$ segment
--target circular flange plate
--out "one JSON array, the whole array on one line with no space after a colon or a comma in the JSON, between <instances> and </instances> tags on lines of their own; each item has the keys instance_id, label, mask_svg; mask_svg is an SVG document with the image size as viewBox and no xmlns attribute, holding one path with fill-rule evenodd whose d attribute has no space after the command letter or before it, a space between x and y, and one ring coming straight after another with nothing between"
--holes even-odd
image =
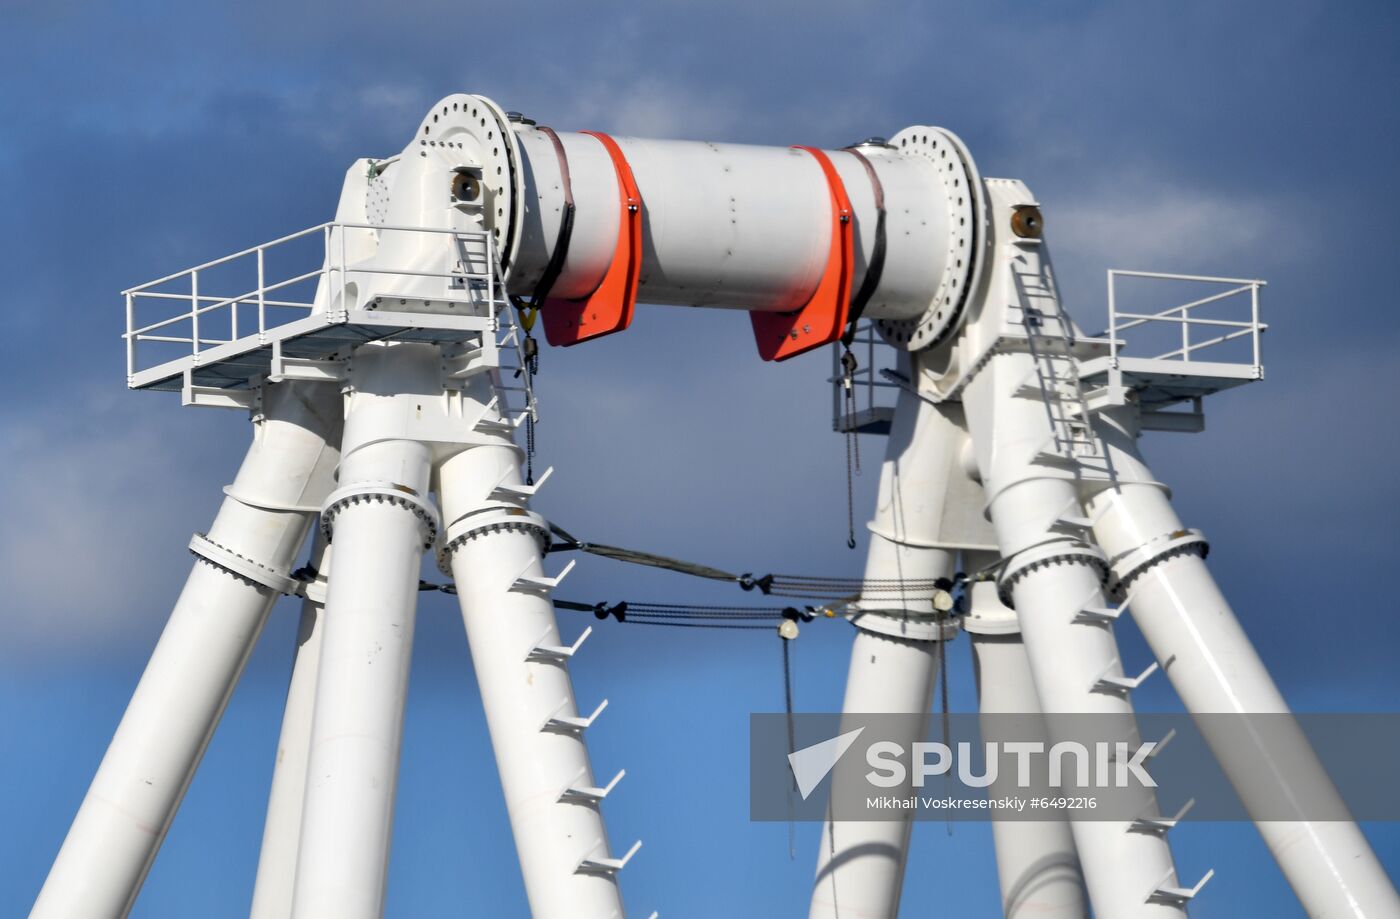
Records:
<instances>
[{"instance_id":1,"label":"circular flange plate","mask_svg":"<svg viewBox=\"0 0 1400 919\"><path fill-rule=\"evenodd\" d=\"M888 344L907 351L919 351L934 346L948 337L959 326L970 293L976 286L982 270L984 238L980 222L986 213L985 198L981 180L971 156L959 138L945 129L927 126L912 126L901 131L888 142L902 155L921 157L935 164L943 193L943 200L932 204L946 208L948 230L945 270L929 306L920 317L905 319L878 319L874 324Z\"/></svg>"},{"instance_id":2,"label":"circular flange plate","mask_svg":"<svg viewBox=\"0 0 1400 919\"><path fill-rule=\"evenodd\" d=\"M483 181L491 194L491 206L487 215L488 225L500 249L503 272L508 280L513 253L517 250L523 222L523 178L519 167L520 157L518 142L504 111L487 97L465 94L454 94L439 101L424 118L416 133L419 150L438 148L469 153L479 160Z\"/></svg>"}]
</instances>

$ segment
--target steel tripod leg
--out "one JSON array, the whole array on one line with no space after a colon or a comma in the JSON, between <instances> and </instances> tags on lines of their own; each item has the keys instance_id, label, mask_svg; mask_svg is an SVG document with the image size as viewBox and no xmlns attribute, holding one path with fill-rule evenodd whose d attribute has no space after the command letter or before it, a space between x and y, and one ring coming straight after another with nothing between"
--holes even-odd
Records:
<instances>
[{"instance_id":1,"label":"steel tripod leg","mask_svg":"<svg viewBox=\"0 0 1400 919\"><path fill-rule=\"evenodd\" d=\"M382 912L422 552L436 536L436 515L428 500L432 448L416 440L393 439L402 428L385 422L384 408L393 413L404 395L422 400L440 393L440 356L434 346L363 345L354 356L338 490L327 499L322 519L333 540L335 571L328 585L295 883L293 915L302 919L376 919Z\"/></svg>"},{"instance_id":2,"label":"steel tripod leg","mask_svg":"<svg viewBox=\"0 0 1400 919\"><path fill-rule=\"evenodd\" d=\"M829 820L824 824L809 915L813 919L839 919L843 917L894 917L898 912L913 825L912 815L904 819L872 821ZM907 714L909 743L923 738L927 723L926 714L938 665L938 647L935 641L910 641L858 629L853 645L843 712ZM836 791L863 778L841 763L834 772L832 786ZM910 786L881 790L895 796L912 794ZM861 773L865 763L852 761Z\"/></svg>"},{"instance_id":3,"label":"steel tripod leg","mask_svg":"<svg viewBox=\"0 0 1400 919\"><path fill-rule=\"evenodd\" d=\"M316 685L320 657L325 594L330 557L324 534L317 533L309 564L318 576L308 584L308 595L303 602L276 757L250 915L250 919L288 919L291 914Z\"/></svg>"},{"instance_id":4,"label":"steel tripod leg","mask_svg":"<svg viewBox=\"0 0 1400 919\"><path fill-rule=\"evenodd\" d=\"M265 386L260 417L255 417L255 440L207 536L191 543L198 558L30 916L45 919L94 919L125 916L130 910L279 590L290 588L288 572L305 539L309 523L331 480L340 416L338 393L320 384L284 383Z\"/></svg>"},{"instance_id":5,"label":"steel tripod leg","mask_svg":"<svg viewBox=\"0 0 1400 919\"><path fill-rule=\"evenodd\" d=\"M925 739L928 706L939 661L939 641L953 637L951 629L936 621L929 589L910 591L888 585L952 577L957 556L953 550L932 547L949 490L949 472L954 468L965 437L959 427L915 395L904 391L899 399L882 470L861 599L843 706L843 713L883 713L908 719L900 727L906 744ZM900 901L912 827L912 814L898 820L861 821L829 819L824 827L809 915L813 919L895 916ZM832 778L832 801L861 800L869 789L863 761L851 756L837 765ZM912 779L903 786L881 791L897 797L913 794Z\"/></svg>"},{"instance_id":6,"label":"steel tripod leg","mask_svg":"<svg viewBox=\"0 0 1400 919\"><path fill-rule=\"evenodd\" d=\"M517 449L504 440L500 445L472 447L446 460L439 471L442 507L449 522L445 549L457 590L531 911L538 918L566 916L578 919L608 919L624 915L616 874L626 859L613 859L599 805L611 786L597 787L583 736L592 719L579 717L567 665L574 649L562 645L542 566L542 544L548 537L545 521L526 510Z\"/></svg>"},{"instance_id":7,"label":"steel tripod leg","mask_svg":"<svg viewBox=\"0 0 1400 919\"><path fill-rule=\"evenodd\" d=\"M1009 919L1084 919L1088 916L1083 880L1073 836L1067 820L1019 820L994 818L992 827L1004 915ZM971 637L984 739L1001 730L1013 731L1018 742L1042 742L1048 750L1048 734L1015 613L1000 603L994 582L979 582L972 585L970 606L963 628ZM969 571L984 570L996 561L994 555L971 555L964 568ZM1027 794L1028 789L1008 789L1008 793Z\"/></svg>"},{"instance_id":8,"label":"steel tripod leg","mask_svg":"<svg viewBox=\"0 0 1400 919\"><path fill-rule=\"evenodd\" d=\"M1137 410L1130 408L1102 414L1096 426L1111 459L1112 486L1092 490L1088 503L1098 540L1114 564L1114 577L1131 599L1127 607L1190 713L1288 714L1289 708L1204 563L1205 541L1182 526L1163 486L1155 482L1137 450ZM1301 812L1298 820L1256 820L1259 831L1310 917L1363 917L1400 916L1400 897L1357 824L1347 819L1307 820ZM1345 805L1303 733L1283 725L1259 731L1240 730L1241 724L1198 720L1202 732L1245 805L1253 813L1277 813L1280 803L1307 800L1317 813L1346 814ZM1273 781L1261 781L1267 764L1282 764L1282 770L1270 770Z\"/></svg>"},{"instance_id":9,"label":"steel tripod leg","mask_svg":"<svg viewBox=\"0 0 1400 919\"><path fill-rule=\"evenodd\" d=\"M1103 728L1097 740L1109 738L1136 747L1140 741L1112 626L1081 622L1080 611L1105 605L1101 584L1104 562L1098 550L1061 528L1060 517L1080 508L1074 481L1065 471L1065 457L1043 454L1049 434L1044 403L1017 395L1022 383L1038 371L1030 354L1002 353L991 359L965 390L964 403L980 474L989 499L989 512L1006 565L999 586L1016 611L1037 694L1045 711L1051 739L1084 742L1076 717L1092 713ZM1185 916L1184 901L1169 895L1178 883L1168 843L1161 835L1133 832L1131 819L1073 821L1071 826L1094 913L1115 919L1158 919ZM1157 817L1157 805L1151 789L1141 789L1138 817ZM1063 787L1065 795L1095 795L1094 788Z\"/></svg>"}]
</instances>

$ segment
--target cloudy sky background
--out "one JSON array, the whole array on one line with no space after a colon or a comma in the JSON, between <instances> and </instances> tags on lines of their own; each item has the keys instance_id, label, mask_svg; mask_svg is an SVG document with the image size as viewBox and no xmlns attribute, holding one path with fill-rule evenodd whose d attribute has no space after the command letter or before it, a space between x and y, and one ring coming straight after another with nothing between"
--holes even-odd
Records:
<instances>
[{"instance_id":1,"label":"cloudy sky background","mask_svg":"<svg viewBox=\"0 0 1400 919\"><path fill-rule=\"evenodd\" d=\"M58 0L40 6L7 2L0 141L6 203L0 225L9 281L1 371L13 396L0 404L0 727L4 732L0 914L21 916L32 902L188 568L188 533L206 526L246 447L247 423L235 412L181 410L174 398L123 391L119 289L329 218L348 162L398 151L430 104L452 91L480 92L556 127L664 137L835 146L916 123L944 125L964 137L985 175L1021 177L1040 198L1066 299L1085 327L1101 326L1107 266L1266 277L1268 381L1211 401L1204 435L1151 435L1146 449L1188 522L1213 538L1212 565L1291 702L1304 711L1395 710L1400 685L1391 570L1396 553L1400 317L1393 280L1400 13L1386 4L782 3L557 4L357 3L333 15L317 3L257 0L221 7ZM558 466L539 508L579 535L703 560L733 570L858 574L864 553L845 549L841 441L830 433L824 355L773 367L759 362L743 315L643 309L628 334L543 356L541 458ZM629 771L606 810L615 847L646 840L622 882L634 914L803 916L816 851L815 827L799 827L797 859L788 859L786 827L747 822L747 715L783 704L776 637L601 626L573 668L581 706L612 700L589 740L598 772ZM390 888L389 915L524 915L523 895L461 626L450 597L422 598ZM246 915L296 613L287 602L277 609L135 910L144 917ZM1251 827L1187 824L1173 838L1183 876L1218 870L1195 916L1302 915ZM906 891L906 915L994 915L997 887L986 826L919 826ZM598 560L579 565L565 597L736 602L741 595ZM798 706L811 711L839 707L850 635L842 623L813 623L796 645ZM951 648L954 707L975 707L965 641ZM1385 863L1400 870L1400 828L1368 826ZM1135 695L1144 710L1178 706L1163 679ZM1127 670L1141 669L1149 654L1129 625L1121 631ZM875 463L858 483L858 513L873 501Z\"/></svg>"}]
</instances>

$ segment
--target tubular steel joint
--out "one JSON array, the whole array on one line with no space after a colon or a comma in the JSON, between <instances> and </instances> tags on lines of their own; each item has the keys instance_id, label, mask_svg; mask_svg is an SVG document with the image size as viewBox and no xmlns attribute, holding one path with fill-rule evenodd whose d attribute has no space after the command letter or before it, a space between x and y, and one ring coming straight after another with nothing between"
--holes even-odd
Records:
<instances>
[{"instance_id":1,"label":"tubular steel joint","mask_svg":"<svg viewBox=\"0 0 1400 919\"><path fill-rule=\"evenodd\" d=\"M327 540L332 542L335 519L348 506L364 503L390 503L411 512L419 521L423 534L423 548L430 548L436 541L440 526L440 520L437 510L430 504L401 486L387 482L372 482L358 484L341 489L329 496L321 513L321 529Z\"/></svg>"},{"instance_id":2,"label":"tubular steel joint","mask_svg":"<svg viewBox=\"0 0 1400 919\"><path fill-rule=\"evenodd\" d=\"M289 574L279 571L238 553L209 539L205 534L196 533L192 536L188 549L198 558L231 575L257 586L266 587L280 594L293 595L298 592L299 582Z\"/></svg>"},{"instance_id":3,"label":"tubular steel joint","mask_svg":"<svg viewBox=\"0 0 1400 919\"><path fill-rule=\"evenodd\" d=\"M1109 573L1109 563L1098 549L1083 543L1065 540L1046 543L1022 551L1009 560L997 582L998 596L1007 607L1014 609L1012 591L1017 582L1034 571L1058 564L1083 564L1095 569L1101 585L1107 580Z\"/></svg>"},{"instance_id":4,"label":"tubular steel joint","mask_svg":"<svg viewBox=\"0 0 1400 919\"><path fill-rule=\"evenodd\" d=\"M1189 554L1197 555L1203 559L1208 556L1210 545L1200 530L1193 529L1181 529L1154 538L1111 561L1106 586L1111 596L1120 600L1125 597L1131 584L1142 574L1171 558Z\"/></svg>"}]
</instances>

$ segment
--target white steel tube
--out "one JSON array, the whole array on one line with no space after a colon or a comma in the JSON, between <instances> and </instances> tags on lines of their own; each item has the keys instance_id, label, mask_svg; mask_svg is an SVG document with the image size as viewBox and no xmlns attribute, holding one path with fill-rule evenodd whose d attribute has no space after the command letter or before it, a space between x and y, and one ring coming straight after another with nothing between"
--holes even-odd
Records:
<instances>
[{"instance_id":1,"label":"white steel tube","mask_svg":"<svg viewBox=\"0 0 1400 919\"><path fill-rule=\"evenodd\" d=\"M198 355L200 351L201 340L199 319L201 312L199 305L199 285L198 281L199 275L197 270L191 272L191 296L192 348L194 354Z\"/></svg>"},{"instance_id":2,"label":"white steel tube","mask_svg":"<svg viewBox=\"0 0 1400 919\"><path fill-rule=\"evenodd\" d=\"M547 591L511 589L519 577L542 577L542 520L524 511L523 504L492 500L493 486L518 487L523 484L517 448L505 443L472 447L445 460L439 471L441 501L446 521L458 521L448 531L448 552L531 911L537 917L569 916L578 919L609 919L623 916L622 900L597 796L599 784L592 770L567 665L568 655L543 651L564 646ZM472 522L503 511L508 515L478 532Z\"/></svg>"},{"instance_id":3,"label":"white steel tube","mask_svg":"<svg viewBox=\"0 0 1400 919\"><path fill-rule=\"evenodd\" d=\"M278 593L200 557L191 573L30 915L36 919L102 919L127 916ZM339 426L338 396L333 389L318 384L284 383L265 386L261 416L255 419L255 440L207 536L210 541L276 572L286 573L302 546L314 509L329 487Z\"/></svg>"},{"instance_id":4,"label":"white steel tube","mask_svg":"<svg viewBox=\"0 0 1400 919\"><path fill-rule=\"evenodd\" d=\"M1053 464L1038 462L1039 450L1051 438L1044 403L1015 395L1020 385L1036 372L1031 355L1005 352L993 358L965 390L964 403L982 481L989 497L989 512L1007 568L1011 600L1019 621L1035 686L1053 739L1083 741L1083 736L1065 736L1067 725L1057 714L1100 716L1104 736L1138 746L1133 708L1126 694L1095 690L1101 678L1121 679L1124 673L1111 626L1076 623L1080 610L1105 605L1095 550L1055 529L1056 518L1079 506L1073 480ZM1167 840L1157 835L1130 832L1130 820L1073 821L1071 826L1094 913L1116 919L1159 919L1186 914L1182 905L1148 902L1158 887L1178 884ZM1141 796L1141 816L1157 817L1155 797L1146 788ZM1065 795L1093 794L1093 789L1066 787Z\"/></svg>"},{"instance_id":5,"label":"white steel tube","mask_svg":"<svg viewBox=\"0 0 1400 919\"><path fill-rule=\"evenodd\" d=\"M303 602L274 768L249 919L288 919L291 915L316 687L323 633L324 593L330 558L325 536L318 532L308 564L316 575Z\"/></svg>"},{"instance_id":6,"label":"white steel tube","mask_svg":"<svg viewBox=\"0 0 1400 919\"><path fill-rule=\"evenodd\" d=\"M644 204L643 258L638 297L642 302L781 312L799 308L816 286L829 257L832 223L829 186L817 161L809 152L793 148L617 137L617 142L633 173ZM881 147L862 148L878 176L887 200L918 203L887 208L887 251L878 295L871 300L865 315L874 318L920 317L929 307L949 262L949 222L938 164ZM620 201L614 166L600 140L584 133L558 132L571 178L575 215L567 257L551 295L568 298L588 296L599 283L617 247ZM518 131L527 206L519 251L513 255L512 285L525 293L533 289L554 251L564 210L559 157L551 139L540 130L522 125ZM860 161L848 151L825 151L840 178L854 211L856 262L852 290L860 289L875 242L876 206L872 183Z\"/></svg>"},{"instance_id":7,"label":"white steel tube","mask_svg":"<svg viewBox=\"0 0 1400 919\"><path fill-rule=\"evenodd\" d=\"M259 246L256 251L256 268L259 342L263 342L266 332L266 308L265 247Z\"/></svg>"},{"instance_id":8,"label":"white steel tube","mask_svg":"<svg viewBox=\"0 0 1400 919\"><path fill-rule=\"evenodd\" d=\"M329 498L323 515L331 528L336 570L328 586L292 912L298 919L374 919L382 914L421 557L432 530L420 511L430 491L431 447L383 426L383 409L440 392L440 356L431 345L364 345L355 353L338 491Z\"/></svg>"},{"instance_id":9,"label":"white steel tube","mask_svg":"<svg viewBox=\"0 0 1400 919\"><path fill-rule=\"evenodd\" d=\"M909 597L873 588L879 582L949 579L955 569L956 551L934 545L963 439L962 431L929 403L906 391L900 392L883 465L865 572L872 589L863 591L843 704L843 714L882 713L907 716L907 743L924 739L930 698L939 661L939 641L952 636L951 630L933 620L934 608L927 589ZM894 916L898 912L914 815L902 819L873 821L827 821L823 831L809 915L812 919ZM864 765L853 759L838 765L832 780L833 798L856 794L866 785ZM897 797L914 794L910 778L903 786L885 791Z\"/></svg>"},{"instance_id":10,"label":"white steel tube","mask_svg":"<svg viewBox=\"0 0 1400 919\"><path fill-rule=\"evenodd\" d=\"M860 917L894 917L898 913L913 823L911 816L904 819L876 821L828 821L824 824L809 915L810 919L856 919ZM927 713L938 663L937 642L908 640L859 629L853 643L842 712L857 713L907 714L909 742L923 738L927 722ZM865 781L839 763L832 780L833 789L844 788L848 781ZM911 778L903 786L882 790L886 795L912 795ZM861 773L865 765L852 762Z\"/></svg>"},{"instance_id":11,"label":"white steel tube","mask_svg":"<svg viewBox=\"0 0 1400 919\"><path fill-rule=\"evenodd\" d=\"M1130 611L1158 660L1172 662L1165 670L1189 713L1288 714L1289 708L1205 564L1199 546L1167 544L1186 533L1163 486L1154 481L1137 448L1137 412L1124 409L1101 414L1096 426L1118 480L1088 498L1090 513L1099 517L1094 532L1128 591ZM1310 916L1356 919L1400 915L1400 896L1354 821L1257 821L1260 833ZM1214 731L1208 722L1197 722L1247 809L1252 806L1259 762L1286 763L1287 786L1274 796L1285 800L1306 799L1331 814L1346 812L1338 793L1303 733ZM1275 814L1280 800L1268 802Z\"/></svg>"},{"instance_id":12,"label":"white steel tube","mask_svg":"<svg viewBox=\"0 0 1400 919\"><path fill-rule=\"evenodd\" d=\"M992 825L1003 911L1006 919L1086 919L1088 914L1079 859L1068 820L1045 820L1025 821L994 819ZM968 614L963 627L970 634L984 736L1014 726L1017 741L1042 742L1049 748L1048 733L1014 612L999 601L995 584L980 581L972 586ZM983 569L996 560L991 557L970 557L964 567L970 571Z\"/></svg>"}]
</instances>

